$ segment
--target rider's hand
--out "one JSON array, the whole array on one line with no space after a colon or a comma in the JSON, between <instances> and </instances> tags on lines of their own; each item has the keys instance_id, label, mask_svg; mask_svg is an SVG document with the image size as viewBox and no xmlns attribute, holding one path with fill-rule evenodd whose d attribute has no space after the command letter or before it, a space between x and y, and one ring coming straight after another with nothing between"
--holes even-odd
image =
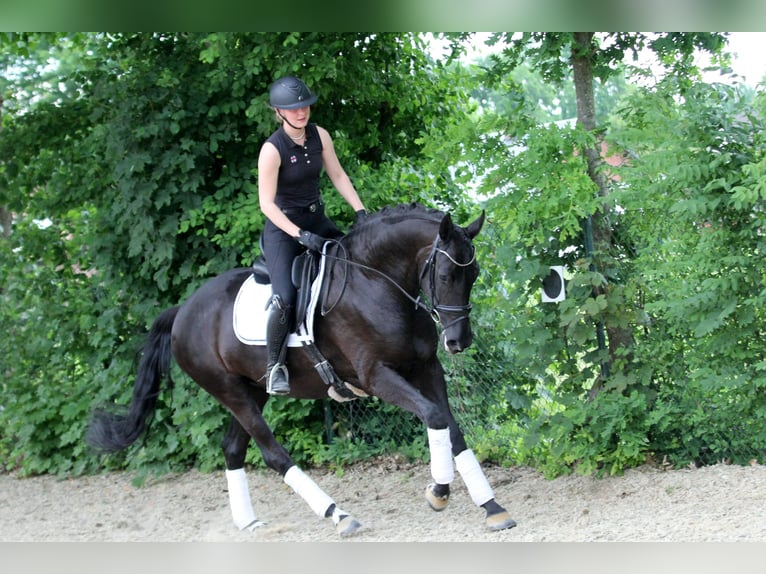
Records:
<instances>
[{"instance_id":1,"label":"rider's hand","mask_svg":"<svg viewBox=\"0 0 766 574\"><path fill-rule=\"evenodd\" d=\"M312 251L321 252L324 245L328 240L318 235L306 230L300 230L299 235L295 240L301 245Z\"/></svg>"},{"instance_id":2,"label":"rider's hand","mask_svg":"<svg viewBox=\"0 0 766 574\"><path fill-rule=\"evenodd\" d=\"M368 212L364 209L362 209L355 212L355 222L353 222L357 225L363 223L366 218L368 217Z\"/></svg>"}]
</instances>

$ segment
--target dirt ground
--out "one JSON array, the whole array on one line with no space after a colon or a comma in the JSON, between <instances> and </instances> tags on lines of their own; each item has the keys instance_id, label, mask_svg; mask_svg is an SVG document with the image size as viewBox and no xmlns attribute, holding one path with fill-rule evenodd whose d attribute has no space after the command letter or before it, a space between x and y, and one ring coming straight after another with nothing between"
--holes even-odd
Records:
<instances>
[{"instance_id":1,"label":"dirt ground","mask_svg":"<svg viewBox=\"0 0 766 574\"><path fill-rule=\"evenodd\" d=\"M429 509L422 494L430 479L429 466L387 459L348 466L342 474L314 469L308 473L345 510L362 522L362 529L345 541L380 542L446 541L489 542L670 541L681 542L766 541L766 465L736 466L721 464L709 467L665 471L647 466L625 472L624 476L605 478L570 476L547 480L530 468L484 467L499 502L508 509L519 526L500 532L489 532L484 525L484 512L472 504L459 476L453 484L450 506L440 514ZM321 519L271 471L249 471L249 483L256 514L267 525L253 532L240 532L232 525L223 471L205 475L192 471L148 481L143 487L133 487L129 473L117 473L63 480L48 476L20 479L8 474L0 475L0 541L196 542L301 541L327 542L340 541L329 519Z\"/></svg>"}]
</instances>

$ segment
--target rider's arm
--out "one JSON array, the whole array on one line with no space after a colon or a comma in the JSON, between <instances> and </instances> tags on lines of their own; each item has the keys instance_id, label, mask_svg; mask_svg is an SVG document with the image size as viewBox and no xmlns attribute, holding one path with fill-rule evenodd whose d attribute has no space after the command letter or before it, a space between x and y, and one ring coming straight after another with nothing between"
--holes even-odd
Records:
<instances>
[{"instance_id":1,"label":"rider's arm","mask_svg":"<svg viewBox=\"0 0 766 574\"><path fill-rule=\"evenodd\" d=\"M275 225L292 237L298 237L301 229L287 217L276 204L278 173L281 162L279 152L273 144L266 142L261 149L258 161L258 187L260 208L266 217Z\"/></svg>"},{"instance_id":2,"label":"rider's arm","mask_svg":"<svg viewBox=\"0 0 766 574\"><path fill-rule=\"evenodd\" d=\"M332 139L328 132L324 128L317 126L323 146L322 157L325 171L335 187L348 203L354 211L364 210L365 208L360 198L351 181L338 159L334 147Z\"/></svg>"}]
</instances>

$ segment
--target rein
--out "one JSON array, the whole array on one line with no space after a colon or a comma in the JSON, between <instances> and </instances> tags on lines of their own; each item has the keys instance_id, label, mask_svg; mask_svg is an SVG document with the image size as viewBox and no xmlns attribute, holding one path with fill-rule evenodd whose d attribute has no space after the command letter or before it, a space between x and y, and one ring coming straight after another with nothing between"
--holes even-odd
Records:
<instances>
[{"instance_id":1,"label":"rein","mask_svg":"<svg viewBox=\"0 0 766 574\"><path fill-rule=\"evenodd\" d=\"M465 263L458 262L448 253L439 247L440 238L438 233L418 279L420 284L428 273L430 289L430 307L421 300L421 295L414 297L409 293L391 277L380 270L349 259L325 253L325 257L336 261L340 261L365 270L374 272L388 281L393 285L408 299L415 305L415 309L423 309L445 330L461 320L467 320L472 307L470 303L455 306L438 304L435 289L435 280L436 256L439 252L444 255L455 265L459 267L466 267L475 263L476 253L474 246L471 259ZM445 326L442 322L440 313L465 313ZM338 299L328 310L322 309L322 314L326 316L337 304L345 289L345 279ZM340 242L335 242L341 250L346 254L345 247Z\"/></svg>"},{"instance_id":2,"label":"rein","mask_svg":"<svg viewBox=\"0 0 766 574\"><path fill-rule=\"evenodd\" d=\"M329 259L345 263L365 270L374 272L388 281L398 289L404 296L415 304L415 308L421 308L432 314L432 310L420 301L420 297L415 298L411 295L393 279L385 273L377 269L344 257L340 257L326 253L324 256ZM329 309L321 311L323 315L328 314L337 304L345 288L345 279L344 284L338 299ZM339 244L339 247L343 247L345 254L345 247Z\"/></svg>"}]
</instances>

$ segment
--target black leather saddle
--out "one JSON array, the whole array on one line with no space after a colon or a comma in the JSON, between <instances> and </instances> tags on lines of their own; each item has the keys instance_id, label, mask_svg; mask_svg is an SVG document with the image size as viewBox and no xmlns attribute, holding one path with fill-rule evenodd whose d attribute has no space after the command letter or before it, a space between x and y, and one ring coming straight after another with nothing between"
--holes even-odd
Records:
<instances>
[{"instance_id":1,"label":"black leather saddle","mask_svg":"<svg viewBox=\"0 0 766 574\"><path fill-rule=\"evenodd\" d=\"M318 273L320 255L312 251L307 250L297 256L293 261L291 272L292 283L297 288L297 295L294 313L296 321L293 323L296 327L305 320L306 314L311 298L311 287ZM255 281L260 284L270 284L269 273L263 253L262 237L260 241L261 252L252 265Z\"/></svg>"}]
</instances>

